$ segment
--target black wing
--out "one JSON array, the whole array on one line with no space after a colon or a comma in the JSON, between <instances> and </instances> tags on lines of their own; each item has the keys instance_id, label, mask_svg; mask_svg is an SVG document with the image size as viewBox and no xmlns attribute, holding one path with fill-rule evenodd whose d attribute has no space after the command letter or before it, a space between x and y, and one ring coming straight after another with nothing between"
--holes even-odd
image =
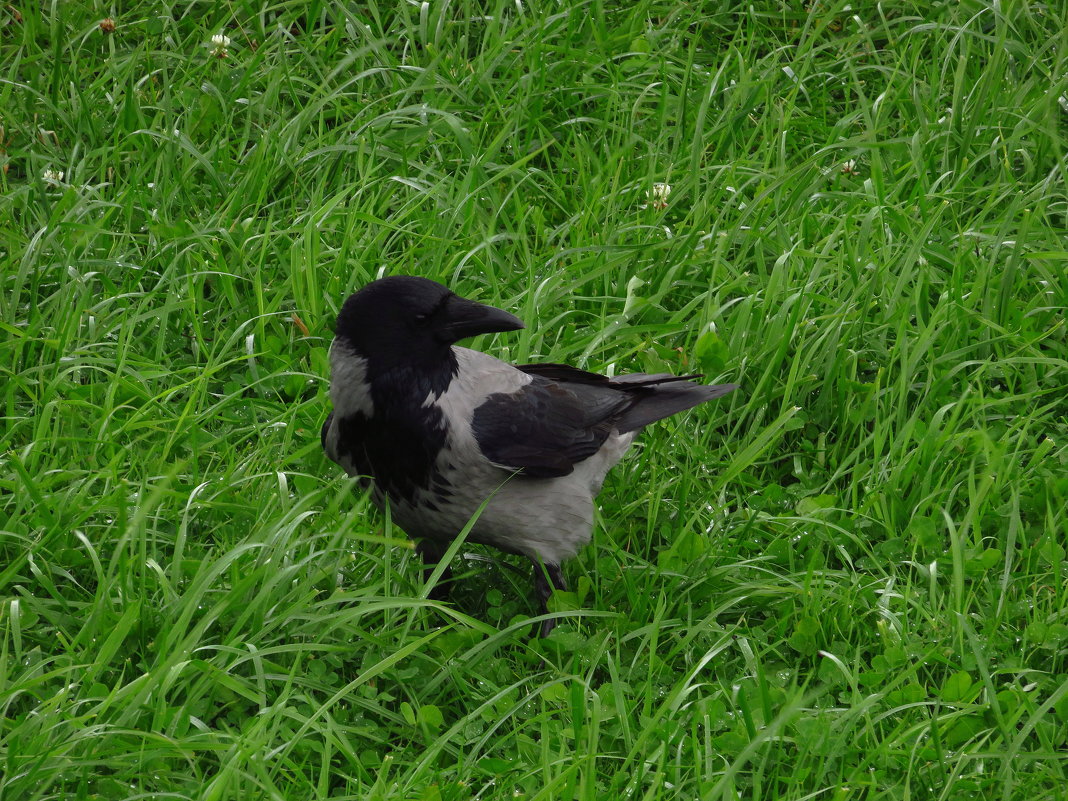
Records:
<instances>
[{"instance_id":1,"label":"black wing","mask_svg":"<svg viewBox=\"0 0 1068 801\"><path fill-rule=\"evenodd\" d=\"M597 452L613 430L625 433L731 391L735 385L707 386L691 383L688 376L634 374L613 379L559 364L523 365L518 368L533 376L533 381L516 393L490 395L474 412L471 429L482 452L493 463L509 469L521 470L525 476L544 478L564 476L572 472L574 465Z\"/></svg>"},{"instance_id":2,"label":"black wing","mask_svg":"<svg viewBox=\"0 0 1068 801\"><path fill-rule=\"evenodd\" d=\"M491 462L509 469L521 469L524 475L541 478L563 476L572 472L574 465L597 452L612 431L614 418L629 406L630 398L610 388L586 384L567 384L535 376L533 381L516 393L490 395L474 412L471 429L482 452Z\"/></svg>"}]
</instances>

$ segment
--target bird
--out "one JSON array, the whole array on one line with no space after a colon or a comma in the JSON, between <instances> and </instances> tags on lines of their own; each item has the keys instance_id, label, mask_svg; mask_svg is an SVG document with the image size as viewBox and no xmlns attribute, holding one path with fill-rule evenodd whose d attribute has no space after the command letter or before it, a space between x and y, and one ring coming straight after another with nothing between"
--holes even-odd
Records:
<instances>
[{"instance_id":1,"label":"bird","mask_svg":"<svg viewBox=\"0 0 1068 801\"><path fill-rule=\"evenodd\" d=\"M370 493L377 508L388 506L392 520L412 539L429 578L452 542L485 503L467 538L528 559L533 563L536 601L543 618L539 634L546 637L558 622L547 610L552 591L567 589L561 565L591 539L595 501L606 475L645 426L736 390L736 384L706 385L693 381L701 375L631 374L608 377L559 363L511 364L455 343L472 336L521 330L525 324L511 313L455 294L448 287L424 277L398 275L373 280L346 298L338 315L329 354L331 410L320 432L324 453ZM452 575L447 565L430 597L446 600Z\"/></svg>"}]
</instances>

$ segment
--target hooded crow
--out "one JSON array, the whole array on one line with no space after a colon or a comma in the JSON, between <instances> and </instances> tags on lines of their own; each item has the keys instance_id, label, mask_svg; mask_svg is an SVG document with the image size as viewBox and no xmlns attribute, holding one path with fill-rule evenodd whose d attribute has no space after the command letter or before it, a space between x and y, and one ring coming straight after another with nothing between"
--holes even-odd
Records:
<instances>
[{"instance_id":1,"label":"hooded crow","mask_svg":"<svg viewBox=\"0 0 1068 801\"><path fill-rule=\"evenodd\" d=\"M672 374L632 374L610 378L560 364L510 365L486 354L454 345L475 335L522 329L524 323L505 311L458 296L444 286L425 278L398 276L376 280L347 298L340 312L330 352L332 408L320 435L327 456L372 489L374 503L380 508L388 503L393 519L413 539L429 573L486 499L490 499L470 531L469 540L528 557L534 564L534 579L540 610L547 612L546 602L554 589L567 589L560 565L590 540L596 496L605 476L644 426L735 390L736 385L702 385ZM434 597L443 598L450 578L446 571ZM540 626L545 637L556 623L549 617Z\"/></svg>"}]
</instances>

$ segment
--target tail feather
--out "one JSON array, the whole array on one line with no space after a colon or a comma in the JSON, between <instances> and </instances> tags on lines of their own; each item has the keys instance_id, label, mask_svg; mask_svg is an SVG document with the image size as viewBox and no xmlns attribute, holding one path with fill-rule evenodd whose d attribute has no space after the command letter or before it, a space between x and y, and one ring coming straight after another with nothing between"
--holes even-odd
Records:
<instances>
[{"instance_id":1,"label":"tail feather","mask_svg":"<svg viewBox=\"0 0 1068 801\"><path fill-rule=\"evenodd\" d=\"M608 381L611 385L642 386L664 384L664 383L686 381L702 378L704 374L677 375L666 373L654 374L635 373L611 377Z\"/></svg>"},{"instance_id":2,"label":"tail feather","mask_svg":"<svg viewBox=\"0 0 1068 801\"><path fill-rule=\"evenodd\" d=\"M647 387L653 391L636 399L635 403L622 415L616 421L617 430L621 433L637 430L647 425L703 403L720 397L736 389L738 385L733 384L717 385L703 385L691 383L667 382Z\"/></svg>"}]
</instances>

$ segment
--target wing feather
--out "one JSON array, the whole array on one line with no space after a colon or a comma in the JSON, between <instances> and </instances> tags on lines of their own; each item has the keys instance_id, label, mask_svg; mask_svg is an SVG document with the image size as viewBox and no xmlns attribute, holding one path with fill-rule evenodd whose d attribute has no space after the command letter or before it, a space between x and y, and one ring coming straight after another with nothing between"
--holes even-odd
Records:
<instances>
[{"instance_id":1,"label":"wing feather","mask_svg":"<svg viewBox=\"0 0 1068 801\"><path fill-rule=\"evenodd\" d=\"M519 470L529 477L559 477L571 473L575 464L593 455L603 444L614 428L614 419L630 405L629 397L606 386L602 387L586 384L566 384L536 376L533 381L515 393L490 395L473 413L472 428L476 440L484 455L497 466Z\"/></svg>"},{"instance_id":2,"label":"wing feather","mask_svg":"<svg viewBox=\"0 0 1068 801\"><path fill-rule=\"evenodd\" d=\"M472 430L481 451L492 463L505 469L518 470L528 477L544 478L568 475L575 465L596 453L613 432L626 433L732 391L736 385L709 386L693 383L690 379L699 376L676 376L669 374L635 374L611 378L559 364L520 365L534 380L516 392L491 394L473 413Z\"/></svg>"}]
</instances>

